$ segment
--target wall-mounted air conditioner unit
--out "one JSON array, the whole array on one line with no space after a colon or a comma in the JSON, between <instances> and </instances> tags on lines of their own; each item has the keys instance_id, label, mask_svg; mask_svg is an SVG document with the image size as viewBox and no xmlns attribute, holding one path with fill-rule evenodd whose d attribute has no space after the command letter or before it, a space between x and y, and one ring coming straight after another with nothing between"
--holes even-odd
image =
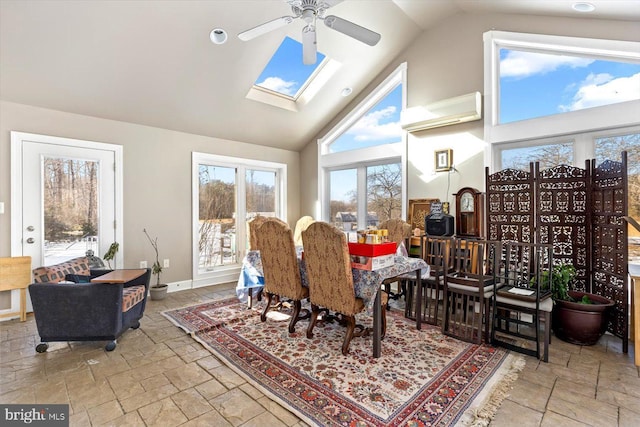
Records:
<instances>
[{"instance_id":1,"label":"wall-mounted air conditioner unit","mask_svg":"<svg viewBox=\"0 0 640 427\"><path fill-rule=\"evenodd\" d=\"M415 132L428 129L481 119L481 112L482 100L479 91L468 94L436 102L428 105L409 108L401 112L401 124L402 128L410 132Z\"/></svg>"}]
</instances>

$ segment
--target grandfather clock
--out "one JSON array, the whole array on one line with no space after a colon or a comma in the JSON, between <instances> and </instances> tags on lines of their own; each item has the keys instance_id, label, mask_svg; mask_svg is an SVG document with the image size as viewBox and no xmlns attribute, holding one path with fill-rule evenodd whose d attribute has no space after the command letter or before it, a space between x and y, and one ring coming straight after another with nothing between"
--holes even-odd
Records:
<instances>
[{"instance_id":1,"label":"grandfather clock","mask_svg":"<svg viewBox=\"0 0 640 427\"><path fill-rule=\"evenodd\" d=\"M484 231L484 212L483 193L474 188L468 187L463 187L455 194L456 200L456 235L463 237L483 237Z\"/></svg>"}]
</instances>

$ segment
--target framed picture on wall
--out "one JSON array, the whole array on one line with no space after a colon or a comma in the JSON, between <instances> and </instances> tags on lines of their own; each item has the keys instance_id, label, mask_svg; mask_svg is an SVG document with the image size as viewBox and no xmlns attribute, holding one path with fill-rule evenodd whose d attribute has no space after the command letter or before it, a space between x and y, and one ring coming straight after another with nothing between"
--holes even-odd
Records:
<instances>
[{"instance_id":1,"label":"framed picture on wall","mask_svg":"<svg viewBox=\"0 0 640 427\"><path fill-rule=\"evenodd\" d=\"M453 161L453 149L445 149L441 150L435 151L435 171L439 172L442 171L447 171L451 170Z\"/></svg>"},{"instance_id":2,"label":"framed picture on wall","mask_svg":"<svg viewBox=\"0 0 640 427\"><path fill-rule=\"evenodd\" d=\"M429 214L431 209L431 204L434 202L439 202L439 199L435 198L431 199L409 199L409 216L407 222L411 225L412 229L419 228L420 230L424 230L425 222L425 216Z\"/></svg>"}]
</instances>

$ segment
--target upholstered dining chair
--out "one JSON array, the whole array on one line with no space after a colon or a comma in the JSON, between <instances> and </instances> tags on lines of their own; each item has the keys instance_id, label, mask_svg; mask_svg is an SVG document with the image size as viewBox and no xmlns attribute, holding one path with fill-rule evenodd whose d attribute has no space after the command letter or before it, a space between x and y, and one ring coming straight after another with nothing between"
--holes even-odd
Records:
<instances>
[{"instance_id":1,"label":"upholstered dining chair","mask_svg":"<svg viewBox=\"0 0 640 427\"><path fill-rule=\"evenodd\" d=\"M259 227L267 221L276 221L286 225L284 221L279 218L275 217L269 217L258 215L248 222L249 232L249 244L250 242L249 249L252 250L257 250L257 231Z\"/></svg>"},{"instance_id":2,"label":"upholstered dining chair","mask_svg":"<svg viewBox=\"0 0 640 427\"><path fill-rule=\"evenodd\" d=\"M393 218L384 221L379 224L378 228L388 230L388 241L396 243L396 248L403 243L408 251L408 240L411 236L412 232L411 225L402 219ZM406 279L402 278L389 278L384 281L384 290L389 296L389 298L397 299L406 294ZM397 292L391 292L391 283L398 282Z\"/></svg>"},{"instance_id":3,"label":"upholstered dining chair","mask_svg":"<svg viewBox=\"0 0 640 427\"><path fill-rule=\"evenodd\" d=\"M309 311L301 316L301 301L309 297L309 289L302 285L301 275L292 233L288 225L280 221L265 221L256 231L256 242L261 258L265 285L263 291L267 297L267 303L261 315L261 322L266 321L267 314L270 310L282 308L282 299L287 298L293 302L293 310L288 329L290 333L295 332L295 326L298 321L309 317Z\"/></svg>"},{"instance_id":4,"label":"upholstered dining chair","mask_svg":"<svg viewBox=\"0 0 640 427\"><path fill-rule=\"evenodd\" d=\"M490 305L493 292L493 267L498 243L484 240L453 238L451 248L451 270L444 277L443 333L470 342L481 343L484 337L485 342L489 342L490 318Z\"/></svg>"},{"instance_id":5,"label":"upholstered dining chair","mask_svg":"<svg viewBox=\"0 0 640 427\"><path fill-rule=\"evenodd\" d=\"M269 217L258 215L248 222L249 244L249 250L253 251L257 250L257 238L258 230L265 222L270 221L274 221L286 225L286 223L280 219L276 217ZM247 300L248 298L248 307L251 308L253 304L253 290L249 290ZM258 301L261 301L263 289L261 287L257 292L256 296Z\"/></svg>"},{"instance_id":6,"label":"upholstered dining chair","mask_svg":"<svg viewBox=\"0 0 640 427\"><path fill-rule=\"evenodd\" d=\"M356 297L346 235L334 226L327 223L318 221L310 225L302 234L304 249L304 257L309 285L309 297L312 309L311 318L307 331L307 337L312 339L314 330L321 307L341 314L347 327L342 347L342 353L347 356L352 338L363 334L364 330L359 324L357 333L355 315L365 309L363 299ZM386 327L386 311L381 309L383 334Z\"/></svg>"},{"instance_id":7,"label":"upholstered dining chair","mask_svg":"<svg viewBox=\"0 0 640 427\"><path fill-rule=\"evenodd\" d=\"M315 222L314 217L308 216L302 216L296 223L294 231L294 242L296 246L303 246L302 236L302 232L307 229L309 225Z\"/></svg>"}]
</instances>

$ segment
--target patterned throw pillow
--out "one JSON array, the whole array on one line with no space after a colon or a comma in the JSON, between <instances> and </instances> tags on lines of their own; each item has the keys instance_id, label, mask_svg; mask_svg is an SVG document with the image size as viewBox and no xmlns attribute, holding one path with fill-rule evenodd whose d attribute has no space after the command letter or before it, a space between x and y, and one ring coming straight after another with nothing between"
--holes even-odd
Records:
<instances>
[{"instance_id":1,"label":"patterned throw pillow","mask_svg":"<svg viewBox=\"0 0 640 427\"><path fill-rule=\"evenodd\" d=\"M79 275L90 276L90 270L87 257L78 257L65 262L50 266L37 268L33 270L34 280L35 283L43 283L48 282L57 283L64 280L67 274L74 275Z\"/></svg>"}]
</instances>

